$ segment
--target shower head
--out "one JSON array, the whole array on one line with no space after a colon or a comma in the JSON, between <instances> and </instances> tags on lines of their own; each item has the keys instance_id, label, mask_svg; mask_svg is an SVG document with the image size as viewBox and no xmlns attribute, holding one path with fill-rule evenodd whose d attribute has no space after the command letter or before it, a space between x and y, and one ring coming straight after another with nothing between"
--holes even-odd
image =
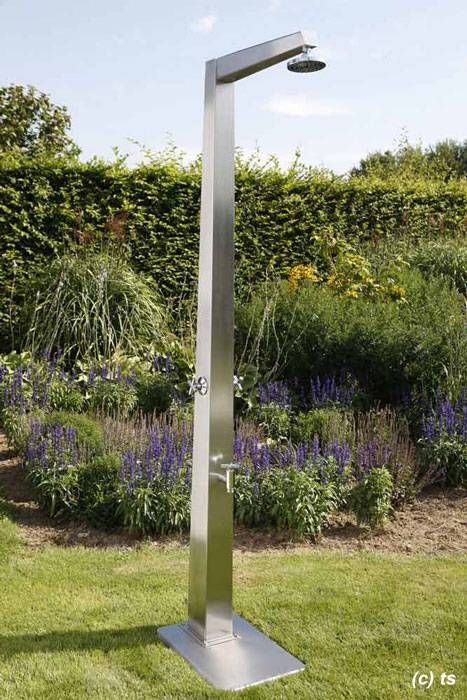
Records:
<instances>
[{"instance_id":1,"label":"shower head","mask_svg":"<svg viewBox=\"0 0 467 700\"><path fill-rule=\"evenodd\" d=\"M298 73L306 73L318 71L324 68L327 65L322 61L312 56L312 48L305 48L305 50L298 56L291 59L287 62L287 66L288 70Z\"/></svg>"}]
</instances>

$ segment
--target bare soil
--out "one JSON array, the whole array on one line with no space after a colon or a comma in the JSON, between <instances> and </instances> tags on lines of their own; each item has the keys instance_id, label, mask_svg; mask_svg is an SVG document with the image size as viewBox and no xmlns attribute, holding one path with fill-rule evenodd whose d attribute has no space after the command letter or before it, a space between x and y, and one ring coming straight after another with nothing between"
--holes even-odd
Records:
<instances>
[{"instance_id":1,"label":"bare soil","mask_svg":"<svg viewBox=\"0 0 467 700\"><path fill-rule=\"evenodd\" d=\"M240 551L254 551L272 549L306 548L310 550L339 550L343 552L367 551L412 554L459 554L467 552L467 491L463 489L444 490L438 488L422 493L415 502L396 514L382 530L368 531L359 527L350 515L339 513L318 541L304 545L295 541L286 533L237 528L235 534L235 548ZM18 523L23 540L30 547L41 547L51 544L74 546L130 548L140 546L144 540L120 530L105 531L68 519L50 518L37 504L20 461L9 448L4 435L0 433L0 491L7 501L11 517ZM188 537L153 538L149 541L155 546L165 546L171 544L188 545Z\"/></svg>"}]
</instances>

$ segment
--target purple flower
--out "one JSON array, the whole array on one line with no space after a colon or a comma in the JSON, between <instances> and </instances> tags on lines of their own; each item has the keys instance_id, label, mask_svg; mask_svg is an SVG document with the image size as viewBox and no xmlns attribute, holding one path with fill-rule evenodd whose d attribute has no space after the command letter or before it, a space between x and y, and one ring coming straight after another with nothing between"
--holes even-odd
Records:
<instances>
[{"instance_id":1,"label":"purple flower","mask_svg":"<svg viewBox=\"0 0 467 700\"><path fill-rule=\"evenodd\" d=\"M355 386L355 379L350 376L346 377L345 373L342 371L338 381L334 375L322 377L318 376L310 379L310 386L309 393L311 406L323 406L329 403L336 403L343 406L350 405L354 399L356 391Z\"/></svg>"},{"instance_id":2,"label":"purple flower","mask_svg":"<svg viewBox=\"0 0 467 700\"><path fill-rule=\"evenodd\" d=\"M274 381L269 383L266 385L259 385L258 390L258 398L260 405L268 405L272 403L284 408L289 408L291 403L289 386L286 381Z\"/></svg>"},{"instance_id":3,"label":"purple flower","mask_svg":"<svg viewBox=\"0 0 467 700\"><path fill-rule=\"evenodd\" d=\"M434 438L435 434L435 430L433 418L428 418L424 417L422 420L422 433L426 440L432 442Z\"/></svg>"},{"instance_id":4,"label":"purple flower","mask_svg":"<svg viewBox=\"0 0 467 700\"><path fill-rule=\"evenodd\" d=\"M466 415L467 411L466 392L464 388L460 394L458 401L454 404L449 398L443 398L439 391L436 392L434 402L428 403L421 423L422 433L425 440L430 443L436 442L442 435L446 435L465 440L467 421Z\"/></svg>"},{"instance_id":5,"label":"purple flower","mask_svg":"<svg viewBox=\"0 0 467 700\"><path fill-rule=\"evenodd\" d=\"M38 455L40 466L44 469L48 469L48 460L47 456L48 452L48 442L47 438L44 438L39 441L38 450Z\"/></svg>"},{"instance_id":6,"label":"purple flower","mask_svg":"<svg viewBox=\"0 0 467 700\"><path fill-rule=\"evenodd\" d=\"M34 440L32 436L30 436L27 442L25 458L26 462L31 464L34 462L35 458L35 452L36 454Z\"/></svg>"},{"instance_id":7,"label":"purple flower","mask_svg":"<svg viewBox=\"0 0 467 700\"><path fill-rule=\"evenodd\" d=\"M242 439L240 433L236 430L234 437L234 445L233 449L234 457L237 461L238 460L242 459L243 455L243 450Z\"/></svg>"},{"instance_id":8,"label":"purple flower","mask_svg":"<svg viewBox=\"0 0 467 700\"><path fill-rule=\"evenodd\" d=\"M315 460L318 458L320 447L319 442L319 438L317 434L315 434L313 438L311 456L312 454L312 459Z\"/></svg>"},{"instance_id":9,"label":"purple flower","mask_svg":"<svg viewBox=\"0 0 467 700\"><path fill-rule=\"evenodd\" d=\"M298 446L296 452L296 462L298 469L302 469L306 460L306 456L308 451L308 446L306 442L301 442Z\"/></svg>"},{"instance_id":10,"label":"purple flower","mask_svg":"<svg viewBox=\"0 0 467 700\"><path fill-rule=\"evenodd\" d=\"M261 465L263 470L269 470L270 466L270 450L269 445L266 444L262 446L261 452Z\"/></svg>"},{"instance_id":11,"label":"purple flower","mask_svg":"<svg viewBox=\"0 0 467 700\"><path fill-rule=\"evenodd\" d=\"M347 441L344 441L342 446L341 457L341 462L344 467L348 465L351 461L351 452L350 447Z\"/></svg>"},{"instance_id":12,"label":"purple flower","mask_svg":"<svg viewBox=\"0 0 467 700\"><path fill-rule=\"evenodd\" d=\"M258 446L258 442L255 438L250 445L249 456L250 456L254 471L256 472L260 466L260 458Z\"/></svg>"}]
</instances>

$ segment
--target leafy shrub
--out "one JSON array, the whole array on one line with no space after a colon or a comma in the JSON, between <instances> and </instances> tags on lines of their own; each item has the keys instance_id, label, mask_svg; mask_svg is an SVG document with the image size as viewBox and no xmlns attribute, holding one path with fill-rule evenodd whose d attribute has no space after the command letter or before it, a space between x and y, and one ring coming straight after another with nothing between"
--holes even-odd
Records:
<instances>
[{"instance_id":1,"label":"leafy shrub","mask_svg":"<svg viewBox=\"0 0 467 700\"><path fill-rule=\"evenodd\" d=\"M424 459L427 473L433 470L434 474L434 480L438 480L449 486L463 486L467 485L467 441L462 442L454 436L443 435L436 441L425 447L424 454Z\"/></svg>"},{"instance_id":2,"label":"leafy shrub","mask_svg":"<svg viewBox=\"0 0 467 700\"><path fill-rule=\"evenodd\" d=\"M103 437L102 428L96 420L86 414L82 414L63 411L49 414L45 416L44 424L48 429L57 426L64 428L71 428L75 431L77 444L92 455L97 455L101 453L103 449Z\"/></svg>"},{"instance_id":3,"label":"leafy shrub","mask_svg":"<svg viewBox=\"0 0 467 700\"><path fill-rule=\"evenodd\" d=\"M121 354L136 355L152 345L164 347L169 337L162 303L154 286L140 275L134 272L124 258L107 252L98 253L82 250L62 255L51 263L33 283L27 295L33 302L26 305L26 347L33 352L43 352L51 348L62 348L65 354L74 360L86 358L98 361L102 358L112 358Z\"/></svg>"},{"instance_id":4,"label":"leafy shrub","mask_svg":"<svg viewBox=\"0 0 467 700\"><path fill-rule=\"evenodd\" d=\"M337 239L329 257L325 262L325 267L319 274L315 265L300 265L292 267L288 278L290 290L296 290L302 280L316 285L325 284L339 295L344 297L357 298L361 296L377 298L389 298L395 300L403 300L405 296L405 290L393 277L397 278L399 270L392 270L389 276L384 268L378 271L372 270L370 261L356 252L355 248L343 238Z\"/></svg>"},{"instance_id":5,"label":"leafy shrub","mask_svg":"<svg viewBox=\"0 0 467 700\"><path fill-rule=\"evenodd\" d=\"M190 516L190 491L184 478L177 479L174 483L168 484L166 479L156 476L150 483L143 481L136 483L130 488L121 486L118 512L129 531L141 534L167 534L173 532L180 532L189 528Z\"/></svg>"},{"instance_id":6,"label":"leafy shrub","mask_svg":"<svg viewBox=\"0 0 467 700\"><path fill-rule=\"evenodd\" d=\"M85 398L83 394L77 386L71 386L67 383L58 379L54 379L48 388L48 408L53 411L80 412L84 406Z\"/></svg>"},{"instance_id":7,"label":"leafy shrub","mask_svg":"<svg viewBox=\"0 0 467 700\"><path fill-rule=\"evenodd\" d=\"M270 437L274 439L280 439L288 437L290 430L291 419L290 410L274 403L264 405L260 405L253 408L250 413L251 419Z\"/></svg>"},{"instance_id":8,"label":"leafy shrub","mask_svg":"<svg viewBox=\"0 0 467 700\"><path fill-rule=\"evenodd\" d=\"M297 289L302 280L307 280L313 283L319 283L323 280L315 265L309 264L305 265L300 263L300 265L296 265L291 268L288 279L290 288L293 290Z\"/></svg>"},{"instance_id":9,"label":"leafy shrub","mask_svg":"<svg viewBox=\"0 0 467 700\"><path fill-rule=\"evenodd\" d=\"M356 516L359 525L366 524L373 528L374 527L382 526L387 519L391 509L391 500L393 485L392 478L388 470L384 467L374 469L359 483L353 488L350 498L351 507Z\"/></svg>"},{"instance_id":10,"label":"leafy shrub","mask_svg":"<svg viewBox=\"0 0 467 700\"><path fill-rule=\"evenodd\" d=\"M356 299L362 296L372 298L386 298L398 301L405 300L405 290L398 279L395 280L370 269L370 264L367 259L351 250L347 250L339 255L333 264L326 283L330 288L342 296Z\"/></svg>"},{"instance_id":11,"label":"leafy shrub","mask_svg":"<svg viewBox=\"0 0 467 700\"><path fill-rule=\"evenodd\" d=\"M378 151L371 153L361 160L359 165L351 171L351 176L359 176L378 175L383 179L403 181L417 176L429 181L446 180L467 175L467 140L459 141L452 139L446 139L426 148L419 145L411 145L405 133L402 134L395 150Z\"/></svg>"},{"instance_id":12,"label":"leafy shrub","mask_svg":"<svg viewBox=\"0 0 467 700\"><path fill-rule=\"evenodd\" d=\"M253 295L249 303L240 305L237 310L237 355L258 366L258 373L265 375L272 370L277 376L296 377L303 383L311 376L332 374L344 369L363 380L373 398L380 400L393 400L403 387L412 386L435 390L442 380L446 384L459 382L467 373L467 337L465 333L465 318L462 298L440 280L424 280L418 271L406 271L402 277L407 299L406 303L374 299L338 299L331 290L304 283L295 292L291 292L286 282L265 285Z\"/></svg>"},{"instance_id":13,"label":"leafy shrub","mask_svg":"<svg viewBox=\"0 0 467 700\"><path fill-rule=\"evenodd\" d=\"M79 156L80 150L72 140L68 133L71 125L71 120L66 107L53 104L48 95L37 90L33 86L10 85L0 88L0 111L2 115L2 127L0 135L0 153L3 158L15 155L29 158L43 154L48 154L51 158L63 156L69 159Z\"/></svg>"},{"instance_id":14,"label":"leafy shrub","mask_svg":"<svg viewBox=\"0 0 467 700\"><path fill-rule=\"evenodd\" d=\"M62 466L53 464L49 469L45 470L36 465L30 465L28 473L28 476L34 487L38 497L38 501L41 506L49 511L50 518L62 514L70 514L75 511L79 496L78 477L78 468L72 465Z\"/></svg>"},{"instance_id":15,"label":"leafy shrub","mask_svg":"<svg viewBox=\"0 0 467 700\"><path fill-rule=\"evenodd\" d=\"M326 484L318 481L315 473L311 470L301 470L291 467L274 467L267 472L256 482L246 476L245 472L237 477L234 497L235 519L240 524L251 526L275 527L288 530L300 538L317 536L325 525L330 515L337 505L337 497L334 484L330 482Z\"/></svg>"},{"instance_id":16,"label":"leafy shrub","mask_svg":"<svg viewBox=\"0 0 467 700\"><path fill-rule=\"evenodd\" d=\"M272 521L277 527L287 529L301 537L315 537L320 534L330 515L337 505L334 484L330 482L326 484L318 482L315 475L304 470L290 469L283 473L278 470L274 470L266 481L265 488L265 498Z\"/></svg>"},{"instance_id":17,"label":"leafy shrub","mask_svg":"<svg viewBox=\"0 0 467 700\"><path fill-rule=\"evenodd\" d=\"M424 460L426 481L439 481L451 486L459 486L467 483L467 391L464 387L457 400L453 401L446 397L438 394L435 400L427 408L422 420L422 435L420 439Z\"/></svg>"},{"instance_id":18,"label":"leafy shrub","mask_svg":"<svg viewBox=\"0 0 467 700\"><path fill-rule=\"evenodd\" d=\"M119 381L114 381L110 379L102 379L98 378L89 389L89 393L88 404L91 411L111 415L120 414L124 416L128 415L135 407L137 403L137 392L134 385Z\"/></svg>"},{"instance_id":19,"label":"leafy shrub","mask_svg":"<svg viewBox=\"0 0 467 700\"><path fill-rule=\"evenodd\" d=\"M14 352L0 358L0 403L6 406L16 407L20 412L28 412L40 410L66 410L79 412L83 407L85 398L75 374L65 371L61 361L60 351L53 355L47 352L41 357L35 357L28 352L18 355Z\"/></svg>"},{"instance_id":20,"label":"leafy shrub","mask_svg":"<svg viewBox=\"0 0 467 700\"><path fill-rule=\"evenodd\" d=\"M320 442L325 443L335 439L342 440L347 438L350 430L349 422L352 420L352 415L335 408L319 408L304 412L300 412L294 416L293 424L291 433L294 441L297 442L305 441L311 443L315 435L319 436Z\"/></svg>"},{"instance_id":21,"label":"leafy shrub","mask_svg":"<svg viewBox=\"0 0 467 700\"><path fill-rule=\"evenodd\" d=\"M164 376L153 374L145 374L140 377L137 386L137 396L138 406L144 413L149 414L156 412L158 414L166 412L169 408L174 395L174 389L172 383Z\"/></svg>"},{"instance_id":22,"label":"leafy shrub","mask_svg":"<svg viewBox=\"0 0 467 700\"><path fill-rule=\"evenodd\" d=\"M120 490L119 469L121 461L118 454L112 453L95 457L86 464L80 465L78 472L78 486L80 495L78 509L80 515L92 524L108 526L119 524L118 507Z\"/></svg>"}]
</instances>

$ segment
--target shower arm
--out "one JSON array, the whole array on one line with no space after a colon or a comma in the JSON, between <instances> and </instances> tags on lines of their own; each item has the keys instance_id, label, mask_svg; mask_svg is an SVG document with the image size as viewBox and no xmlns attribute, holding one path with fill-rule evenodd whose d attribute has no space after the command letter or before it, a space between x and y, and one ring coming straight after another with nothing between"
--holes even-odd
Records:
<instances>
[{"instance_id":1,"label":"shower arm","mask_svg":"<svg viewBox=\"0 0 467 700\"><path fill-rule=\"evenodd\" d=\"M293 57L307 49L315 48L315 38L312 32L300 31L235 52L227 54L216 59L217 69L216 77L218 83L231 83L253 74L271 66Z\"/></svg>"}]
</instances>

